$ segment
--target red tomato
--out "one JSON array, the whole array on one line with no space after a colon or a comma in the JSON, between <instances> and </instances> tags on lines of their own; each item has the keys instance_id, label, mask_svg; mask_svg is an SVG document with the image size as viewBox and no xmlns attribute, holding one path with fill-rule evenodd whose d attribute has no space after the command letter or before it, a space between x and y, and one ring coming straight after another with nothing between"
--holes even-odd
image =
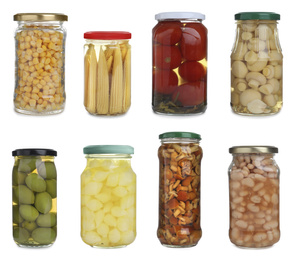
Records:
<instances>
[{"instance_id":1,"label":"red tomato","mask_svg":"<svg viewBox=\"0 0 299 260\"><path fill-rule=\"evenodd\" d=\"M154 27L153 32L153 41L160 43L164 45L174 45L180 41L182 35L181 24L180 22L174 21L169 21L167 22L160 22Z\"/></svg>"},{"instance_id":2,"label":"red tomato","mask_svg":"<svg viewBox=\"0 0 299 260\"><path fill-rule=\"evenodd\" d=\"M204 66L200 63L196 61L185 61L185 62L181 64L178 71L181 77L185 80L191 82L197 81L204 77L206 73L205 70Z\"/></svg>"},{"instance_id":3,"label":"red tomato","mask_svg":"<svg viewBox=\"0 0 299 260\"><path fill-rule=\"evenodd\" d=\"M183 57L187 60L193 60L197 61L202 60L202 59L207 57L207 29L200 23L187 23L183 30L181 42L181 49Z\"/></svg>"},{"instance_id":4,"label":"red tomato","mask_svg":"<svg viewBox=\"0 0 299 260\"><path fill-rule=\"evenodd\" d=\"M172 98L173 102L179 102L185 107L198 105L205 101L205 91L205 83L202 81L197 81L199 82L185 83L178 87L172 95Z\"/></svg>"},{"instance_id":5,"label":"red tomato","mask_svg":"<svg viewBox=\"0 0 299 260\"><path fill-rule=\"evenodd\" d=\"M153 66L155 66L160 69L173 69L178 67L181 63L181 54L179 48L176 46L155 45L154 45L153 50Z\"/></svg>"},{"instance_id":6,"label":"red tomato","mask_svg":"<svg viewBox=\"0 0 299 260\"><path fill-rule=\"evenodd\" d=\"M153 73L153 91L156 92L163 94L172 94L175 90L178 85L178 78L175 72L171 70L154 70Z\"/></svg>"}]
</instances>

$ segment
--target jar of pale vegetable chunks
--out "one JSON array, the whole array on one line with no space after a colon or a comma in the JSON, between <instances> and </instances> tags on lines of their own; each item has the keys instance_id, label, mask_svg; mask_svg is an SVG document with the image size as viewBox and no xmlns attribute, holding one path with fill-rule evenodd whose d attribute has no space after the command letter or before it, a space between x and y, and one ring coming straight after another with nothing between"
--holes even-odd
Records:
<instances>
[{"instance_id":1,"label":"jar of pale vegetable chunks","mask_svg":"<svg viewBox=\"0 0 299 260\"><path fill-rule=\"evenodd\" d=\"M23 247L46 247L52 245L56 239L57 229L57 174L54 162L54 157L57 156L57 152L50 149L19 149L13 151L12 154L15 158L15 161L12 174L13 200L13 238L17 245Z\"/></svg>"},{"instance_id":2,"label":"jar of pale vegetable chunks","mask_svg":"<svg viewBox=\"0 0 299 260\"><path fill-rule=\"evenodd\" d=\"M275 153L278 153L278 148L271 146L236 146L229 149L233 156L233 160L229 168L229 186L230 208L230 222L229 237L232 243L240 247L258 248L271 246L279 241L280 237L279 210L279 176L280 170L274 159Z\"/></svg>"},{"instance_id":3,"label":"jar of pale vegetable chunks","mask_svg":"<svg viewBox=\"0 0 299 260\"><path fill-rule=\"evenodd\" d=\"M84 37L86 40L84 47L84 73L85 77L84 86L84 106L89 113L95 115L117 115L126 113L130 107L131 103L131 47L128 40L131 39L131 33L120 31L92 31L84 33Z\"/></svg>"},{"instance_id":4,"label":"jar of pale vegetable chunks","mask_svg":"<svg viewBox=\"0 0 299 260\"><path fill-rule=\"evenodd\" d=\"M278 35L278 20L280 20L280 15L276 13L266 12L245 12L236 14L235 18L237 26L235 42L233 48L231 56L231 106L234 113L242 115L258 115L262 116L276 114L281 110L283 102L283 57Z\"/></svg>"},{"instance_id":5,"label":"jar of pale vegetable chunks","mask_svg":"<svg viewBox=\"0 0 299 260\"><path fill-rule=\"evenodd\" d=\"M134 152L133 147L124 145L96 145L84 147L84 151L87 159L87 165L81 176L81 237L84 242L92 247L107 248L123 247L132 243L136 236L136 176L131 167L131 156Z\"/></svg>"},{"instance_id":6,"label":"jar of pale vegetable chunks","mask_svg":"<svg viewBox=\"0 0 299 260\"><path fill-rule=\"evenodd\" d=\"M19 13L14 16L14 21L18 21L18 27L15 34L16 45L16 57L14 103L15 111L25 114L34 115L45 115L61 113L64 109L65 103L65 47L66 31L62 23L67 20L67 16L63 14L45 13Z\"/></svg>"},{"instance_id":7,"label":"jar of pale vegetable chunks","mask_svg":"<svg viewBox=\"0 0 299 260\"><path fill-rule=\"evenodd\" d=\"M158 151L160 176L159 183L159 223L157 235L162 245L170 247L188 247L195 246L202 236L202 232L200 222L200 196L201 162L203 151L199 144L201 137L197 133L181 132L168 132L160 135L161 145Z\"/></svg>"}]
</instances>

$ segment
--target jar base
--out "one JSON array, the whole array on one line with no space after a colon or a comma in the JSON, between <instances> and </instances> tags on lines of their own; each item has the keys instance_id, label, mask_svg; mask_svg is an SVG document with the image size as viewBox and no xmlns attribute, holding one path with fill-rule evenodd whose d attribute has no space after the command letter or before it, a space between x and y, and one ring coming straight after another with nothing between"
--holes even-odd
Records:
<instances>
[{"instance_id":1,"label":"jar base","mask_svg":"<svg viewBox=\"0 0 299 260\"><path fill-rule=\"evenodd\" d=\"M160 243L164 246L170 248L188 248L196 246L198 244L186 245L172 245Z\"/></svg>"},{"instance_id":2,"label":"jar base","mask_svg":"<svg viewBox=\"0 0 299 260\"><path fill-rule=\"evenodd\" d=\"M64 108L58 110L48 111L39 112L31 111L26 110L17 108L15 106L15 112L22 114L29 115L37 116L54 115L62 113L64 110Z\"/></svg>"},{"instance_id":3,"label":"jar base","mask_svg":"<svg viewBox=\"0 0 299 260\"><path fill-rule=\"evenodd\" d=\"M43 245L31 244L25 245L16 243L19 247L24 248L30 248L28 249L37 248L47 248L52 246L53 244L54 243L47 245Z\"/></svg>"},{"instance_id":4,"label":"jar base","mask_svg":"<svg viewBox=\"0 0 299 260\"><path fill-rule=\"evenodd\" d=\"M109 246L111 247L107 246L108 247L102 246L95 246L91 245L92 248L105 249L112 249L123 248L127 246L127 245L113 246Z\"/></svg>"}]
</instances>

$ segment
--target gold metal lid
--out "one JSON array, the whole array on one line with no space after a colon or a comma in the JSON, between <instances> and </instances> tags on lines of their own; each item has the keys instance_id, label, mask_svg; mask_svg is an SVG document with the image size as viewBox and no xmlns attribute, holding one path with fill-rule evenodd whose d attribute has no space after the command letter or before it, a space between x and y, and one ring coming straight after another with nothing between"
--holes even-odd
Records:
<instances>
[{"instance_id":1,"label":"gold metal lid","mask_svg":"<svg viewBox=\"0 0 299 260\"><path fill-rule=\"evenodd\" d=\"M278 148L273 146L234 146L229 149L229 153L264 153L278 153Z\"/></svg>"},{"instance_id":2,"label":"gold metal lid","mask_svg":"<svg viewBox=\"0 0 299 260\"><path fill-rule=\"evenodd\" d=\"M66 21L68 20L68 16L60 13L19 13L14 15L14 21Z\"/></svg>"}]
</instances>

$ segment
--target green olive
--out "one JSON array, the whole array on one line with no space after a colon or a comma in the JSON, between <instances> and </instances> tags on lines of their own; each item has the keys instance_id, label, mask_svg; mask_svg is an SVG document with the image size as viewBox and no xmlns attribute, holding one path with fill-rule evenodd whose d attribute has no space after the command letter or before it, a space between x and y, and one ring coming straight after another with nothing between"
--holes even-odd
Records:
<instances>
[{"instance_id":1,"label":"green olive","mask_svg":"<svg viewBox=\"0 0 299 260\"><path fill-rule=\"evenodd\" d=\"M56 238L56 232L51 228L36 228L32 233L32 237L34 241L40 244L46 245L50 244L54 242Z\"/></svg>"},{"instance_id":2,"label":"green olive","mask_svg":"<svg viewBox=\"0 0 299 260\"><path fill-rule=\"evenodd\" d=\"M30 222L32 222L36 220L39 215L39 211L38 213L37 209L30 205L21 205L19 209L19 210L21 217Z\"/></svg>"},{"instance_id":3,"label":"green olive","mask_svg":"<svg viewBox=\"0 0 299 260\"><path fill-rule=\"evenodd\" d=\"M26 185L33 191L36 192L44 192L46 189L46 183L44 179L38 175L34 173L28 175L25 180Z\"/></svg>"},{"instance_id":4,"label":"green olive","mask_svg":"<svg viewBox=\"0 0 299 260\"><path fill-rule=\"evenodd\" d=\"M16 242L21 244L27 242L30 236L29 232L25 229L23 228L17 227L13 229L13 235L14 239Z\"/></svg>"},{"instance_id":5,"label":"green olive","mask_svg":"<svg viewBox=\"0 0 299 260\"><path fill-rule=\"evenodd\" d=\"M50 179L52 180L46 180L46 191L50 194L52 198L56 198L57 196L57 181L54 179Z\"/></svg>"},{"instance_id":6,"label":"green olive","mask_svg":"<svg viewBox=\"0 0 299 260\"><path fill-rule=\"evenodd\" d=\"M37 226L36 222L25 221L22 223L22 227L29 231L30 232L32 232L35 228L36 230Z\"/></svg>"},{"instance_id":7,"label":"green olive","mask_svg":"<svg viewBox=\"0 0 299 260\"><path fill-rule=\"evenodd\" d=\"M38 211L44 214L48 213L51 210L52 206L52 198L49 193L46 192L36 193L35 204L35 206Z\"/></svg>"},{"instance_id":8,"label":"green olive","mask_svg":"<svg viewBox=\"0 0 299 260\"><path fill-rule=\"evenodd\" d=\"M27 176L26 174L18 171L18 166L14 166L13 169L13 175L12 179L13 181L13 185L19 185L24 184L26 176Z\"/></svg>"},{"instance_id":9,"label":"green olive","mask_svg":"<svg viewBox=\"0 0 299 260\"><path fill-rule=\"evenodd\" d=\"M24 204L33 204L35 199L34 194L29 188L24 185L20 185L13 188L13 201L17 203Z\"/></svg>"},{"instance_id":10,"label":"green olive","mask_svg":"<svg viewBox=\"0 0 299 260\"><path fill-rule=\"evenodd\" d=\"M13 223L18 224L22 223L24 220L21 216L19 212L19 206L17 205L13 205Z\"/></svg>"},{"instance_id":11,"label":"green olive","mask_svg":"<svg viewBox=\"0 0 299 260\"><path fill-rule=\"evenodd\" d=\"M56 179L57 176L55 164L53 162L47 161L46 162L42 162L38 165L37 170L38 174L45 179Z\"/></svg>"},{"instance_id":12,"label":"green olive","mask_svg":"<svg viewBox=\"0 0 299 260\"><path fill-rule=\"evenodd\" d=\"M18 171L25 173L30 173L36 169L36 160L37 162L36 158L22 158L24 159L20 159L19 162Z\"/></svg>"},{"instance_id":13,"label":"green olive","mask_svg":"<svg viewBox=\"0 0 299 260\"><path fill-rule=\"evenodd\" d=\"M56 214L52 212L51 212L47 214L40 214L36 221L37 225L41 227L52 227L56 225Z\"/></svg>"}]
</instances>

